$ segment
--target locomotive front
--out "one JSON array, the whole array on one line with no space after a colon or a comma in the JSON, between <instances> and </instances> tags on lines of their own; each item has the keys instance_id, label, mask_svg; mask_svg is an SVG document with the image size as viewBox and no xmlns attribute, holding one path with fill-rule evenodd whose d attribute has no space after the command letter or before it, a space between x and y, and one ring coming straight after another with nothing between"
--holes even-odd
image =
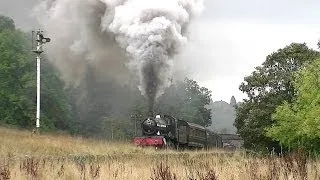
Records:
<instances>
[{"instance_id":1,"label":"locomotive front","mask_svg":"<svg viewBox=\"0 0 320 180\"><path fill-rule=\"evenodd\" d=\"M168 129L167 128L168 123L163 119L159 116L161 115L156 115L155 119L150 118L150 117L145 120L141 123L143 135L151 136L152 135L161 135L167 133Z\"/></svg>"},{"instance_id":2,"label":"locomotive front","mask_svg":"<svg viewBox=\"0 0 320 180\"><path fill-rule=\"evenodd\" d=\"M166 140L165 139L164 134L166 134L168 130L167 126L167 122L158 115L156 115L156 117L154 119L150 117L145 120L141 123L142 132L143 136L141 137L135 137L134 140L133 140L136 145L143 146L151 146L162 147L166 144Z\"/></svg>"},{"instance_id":3,"label":"locomotive front","mask_svg":"<svg viewBox=\"0 0 320 180\"><path fill-rule=\"evenodd\" d=\"M157 130L157 126L156 121L150 118L149 118L145 120L141 123L141 124L143 135L152 135L156 134Z\"/></svg>"}]
</instances>

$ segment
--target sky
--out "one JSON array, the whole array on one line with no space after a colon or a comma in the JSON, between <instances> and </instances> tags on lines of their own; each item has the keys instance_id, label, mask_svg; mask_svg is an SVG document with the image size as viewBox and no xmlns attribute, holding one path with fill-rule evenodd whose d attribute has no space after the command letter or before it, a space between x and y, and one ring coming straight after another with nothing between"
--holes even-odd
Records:
<instances>
[{"instance_id":1,"label":"sky","mask_svg":"<svg viewBox=\"0 0 320 180\"><path fill-rule=\"evenodd\" d=\"M183 53L182 57L191 57L198 62L187 65L192 70L193 76L202 85L208 88L212 91L212 99L215 101L223 100L229 102L233 94L239 102L247 96L239 90L239 86L243 81L244 77L251 74L255 67L261 65L265 59L267 55L294 42L301 43L306 43L310 48L317 49L317 43L320 38L320 1L312 0L305 1L297 0L244 0L240 1L232 0L207 0L205 3L205 9L203 13L192 27L191 34L191 41L189 45Z\"/></svg>"},{"instance_id":2,"label":"sky","mask_svg":"<svg viewBox=\"0 0 320 180\"><path fill-rule=\"evenodd\" d=\"M318 40L320 39L320 1L316 0L310 0L306 1L298 0L244 0L240 1L234 0L205 0L205 11L195 20L190 29L190 42L177 58L188 59L184 64L186 69L195 80L212 91L212 97L213 101L218 101L222 100L229 102L232 95L239 101L247 97L239 90L239 86L243 81L244 77L251 74L255 67L261 65L267 55L293 42L301 43L305 42L310 47L316 49ZM4 14L13 18L17 26L24 29L29 30L35 27L34 22L30 14L32 6L35 4L36 0L0 0L0 14Z\"/></svg>"}]
</instances>

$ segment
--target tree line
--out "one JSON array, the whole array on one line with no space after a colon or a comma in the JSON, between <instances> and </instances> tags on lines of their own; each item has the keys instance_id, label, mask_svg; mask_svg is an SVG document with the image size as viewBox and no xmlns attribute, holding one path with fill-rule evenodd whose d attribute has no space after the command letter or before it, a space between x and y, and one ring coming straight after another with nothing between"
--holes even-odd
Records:
<instances>
[{"instance_id":1,"label":"tree line","mask_svg":"<svg viewBox=\"0 0 320 180\"><path fill-rule=\"evenodd\" d=\"M78 86L74 87L67 87L62 79L58 70L53 66L44 53L41 62L41 131L62 131L74 134L99 138L118 139L129 139L140 132L140 122L147 117L147 107L146 100L139 91L136 85L122 85L109 78L98 78L96 73L93 67L88 66L84 78ZM0 16L0 125L20 127L30 129L35 128L36 98L36 63L35 56L31 51L31 35L16 28L14 22L10 17ZM207 88L199 86L197 82L191 79L186 78L185 80L174 83L159 99L155 107L155 113L165 114L169 114L181 119L183 119L206 126L211 124L211 111L205 108L210 102L211 97L211 93Z\"/></svg>"},{"instance_id":2,"label":"tree line","mask_svg":"<svg viewBox=\"0 0 320 180\"><path fill-rule=\"evenodd\" d=\"M250 149L260 152L271 152L269 151L284 152L296 149L303 149L309 151L319 150L320 146L319 130L320 126L320 76L320 55L319 51L310 48L304 43L292 43L268 55L262 65L257 67L250 75L245 77L239 88L243 92L247 94L248 97L237 109L235 124L237 131L244 140L244 147Z\"/></svg>"}]
</instances>

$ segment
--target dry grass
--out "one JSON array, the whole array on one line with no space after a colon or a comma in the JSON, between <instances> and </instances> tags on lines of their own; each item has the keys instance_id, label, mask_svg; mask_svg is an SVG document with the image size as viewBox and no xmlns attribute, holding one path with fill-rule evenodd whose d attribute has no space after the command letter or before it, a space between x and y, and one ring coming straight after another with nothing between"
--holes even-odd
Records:
<instances>
[{"instance_id":1,"label":"dry grass","mask_svg":"<svg viewBox=\"0 0 320 180\"><path fill-rule=\"evenodd\" d=\"M75 155L106 155L119 154L142 153L153 153L147 149L140 149L133 146L128 143L119 143L113 142L101 141L90 139L86 139L79 137L76 138L64 135L35 135L28 131L20 131L9 129L0 128L0 156L5 156L9 154L15 156L24 155L22 156L29 155L41 156L44 155L56 156Z\"/></svg>"},{"instance_id":2,"label":"dry grass","mask_svg":"<svg viewBox=\"0 0 320 180\"><path fill-rule=\"evenodd\" d=\"M182 179L193 180L233 180L231 179L247 180L300 179L320 179L320 174L318 171L320 164L318 161L309 159L301 152L282 158L271 157L259 158L244 156L241 152L231 153L227 153L220 151L194 151L190 152L160 151L155 151L154 149L140 148L134 146L129 143L118 143L68 137L69 136L54 136L46 135L34 136L29 132L4 129L0 129L0 180L15 179L15 180L26 179L61 179L65 180L100 179L106 180L111 179L123 179L178 180Z\"/></svg>"}]
</instances>

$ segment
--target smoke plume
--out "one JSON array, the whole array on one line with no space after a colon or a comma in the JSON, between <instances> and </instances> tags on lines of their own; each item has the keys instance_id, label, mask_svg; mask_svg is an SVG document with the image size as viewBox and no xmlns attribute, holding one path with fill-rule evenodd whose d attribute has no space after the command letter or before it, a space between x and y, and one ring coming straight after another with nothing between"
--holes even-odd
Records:
<instances>
[{"instance_id":1,"label":"smoke plume","mask_svg":"<svg viewBox=\"0 0 320 180\"><path fill-rule=\"evenodd\" d=\"M133 74L138 75L139 79L139 88L142 94L147 97L150 109L153 110L153 106L156 100L171 83L174 63L173 58L178 52L181 46L187 43L187 39L186 34L188 26L194 16L201 12L203 5L203 0L46 0L34 9L39 21L52 40L48 45L48 54L50 59L60 70L67 83L75 84L82 79L87 66L95 67L98 73L109 77L113 77L121 82L125 80L129 81Z\"/></svg>"}]
</instances>

